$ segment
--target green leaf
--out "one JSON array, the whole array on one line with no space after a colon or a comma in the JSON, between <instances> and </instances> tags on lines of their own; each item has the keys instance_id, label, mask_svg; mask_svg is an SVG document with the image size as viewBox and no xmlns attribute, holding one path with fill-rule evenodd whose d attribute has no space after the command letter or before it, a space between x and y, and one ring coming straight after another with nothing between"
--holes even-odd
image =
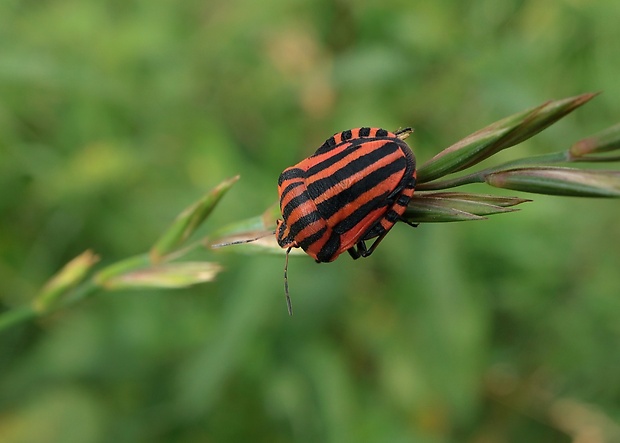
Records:
<instances>
[{"instance_id":1,"label":"green leaf","mask_svg":"<svg viewBox=\"0 0 620 443\"><path fill-rule=\"evenodd\" d=\"M505 170L490 174L485 179L488 184L496 187L541 194L569 196L620 198L620 171L587 170L571 168L555 167L529 167Z\"/></svg>"},{"instance_id":2,"label":"green leaf","mask_svg":"<svg viewBox=\"0 0 620 443\"><path fill-rule=\"evenodd\" d=\"M457 209L429 200L420 200L413 206L409 206L403 216L404 219L410 222L415 223L442 222L470 221L471 220L484 220L485 217L476 215L462 210Z\"/></svg>"},{"instance_id":3,"label":"green leaf","mask_svg":"<svg viewBox=\"0 0 620 443\"><path fill-rule=\"evenodd\" d=\"M421 166L418 170L418 183L424 183L470 167L493 155L502 150L520 143L538 133L588 101L597 94L589 93L574 97L548 102L529 110L518 113L492 124L481 130L474 133L439 153Z\"/></svg>"},{"instance_id":4,"label":"green leaf","mask_svg":"<svg viewBox=\"0 0 620 443\"><path fill-rule=\"evenodd\" d=\"M178 263L168 263L132 271L109 278L103 284L104 288L109 289L146 288L182 288L214 280L216 276L222 269L218 264L207 262L182 262Z\"/></svg>"},{"instance_id":5,"label":"green leaf","mask_svg":"<svg viewBox=\"0 0 620 443\"><path fill-rule=\"evenodd\" d=\"M173 223L162 235L152 248L150 252L151 260L155 263L160 262L164 256L174 251L188 239L200 226L211 213L219 201L239 178L239 175L221 183L200 200L189 207L178 216Z\"/></svg>"},{"instance_id":6,"label":"green leaf","mask_svg":"<svg viewBox=\"0 0 620 443\"><path fill-rule=\"evenodd\" d=\"M15 325L34 318L41 314L40 312L32 306L27 305L5 311L0 314L0 331L3 331Z\"/></svg>"},{"instance_id":7,"label":"green leaf","mask_svg":"<svg viewBox=\"0 0 620 443\"><path fill-rule=\"evenodd\" d=\"M428 198L441 199L449 201L458 201L487 204L507 208L531 201L532 200L515 197L510 197L485 194L458 192L436 192L432 193L422 193L418 195L414 195L413 200L417 198Z\"/></svg>"},{"instance_id":8,"label":"green leaf","mask_svg":"<svg viewBox=\"0 0 620 443\"><path fill-rule=\"evenodd\" d=\"M504 197L481 194L476 194L456 192L441 192L439 193L427 193L414 195L403 217L408 221L416 223L431 222L449 222L485 219L487 215L516 211L512 207L530 200L513 197Z\"/></svg>"},{"instance_id":9,"label":"green leaf","mask_svg":"<svg viewBox=\"0 0 620 443\"><path fill-rule=\"evenodd\" d=\"M614 151L620 149L620 123L596 134L581 140L572 145L569 151L570 155L573 160L582 160L586 161L590 160L607 161L617 161L620 157L590 157L591 154L599 154Z\"/></svg>"},{"instance_id":10,"label":"green leaf","mask_svg":"<svg viewBox=\"0 0 620 443\"><path fill-rule=\"evenodd\" d=\"M33 307L36 312L46 312L52 309L57 305L61 298L69 292L73 288L83 281L89 270L99 261L99 257L89 249L69 262L55 275L48 281L33 301Z\"/></svg>"},{"instance_id":11,"label":"green leaf","mask_svg":"<svg viewBox=\"0 0 620 443\"><path fill-rule=\"evenodd\" d=\"M149 255L145 253L142 254L126 258L107 266L99 271L93 276L93 280L96 285L104 286L106 281L112 278L140 268L145 268L151 265L152 263Z\"/></svg>"}]
</instances>

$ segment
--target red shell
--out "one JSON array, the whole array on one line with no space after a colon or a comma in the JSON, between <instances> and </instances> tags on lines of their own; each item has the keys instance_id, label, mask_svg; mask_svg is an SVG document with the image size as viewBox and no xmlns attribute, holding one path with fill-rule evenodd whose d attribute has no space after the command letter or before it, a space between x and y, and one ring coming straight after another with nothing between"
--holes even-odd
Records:
<instances>
[{"instance_id":1,"label":"red shell","mask_svg":"<svg viewBox=\"0 0 620 443\"><path fill-rule=\"evenodd\" d=\"M278 187L283 220L278 221L276 232L277 241L282 248L300 247L318 262L331 262L346 250L355 258L370 255L396 222L400 220L413 194L416 182L415 157L409 147L400 136L411 133L410 128L394 133L378 128L363 127L341 132L328 139L314 154L292 167L286 169L279 177ZM372 246L367 249L365 241L376 238Z\"/></svg>"}]
</instances>

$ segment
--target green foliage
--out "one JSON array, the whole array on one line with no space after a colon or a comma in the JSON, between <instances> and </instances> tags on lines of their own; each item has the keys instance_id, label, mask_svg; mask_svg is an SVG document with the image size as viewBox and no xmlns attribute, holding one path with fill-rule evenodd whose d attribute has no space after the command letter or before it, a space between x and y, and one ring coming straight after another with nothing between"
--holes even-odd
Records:
<instances>
[{"instance_id":1,"label":"green foliage","mask_svg":"<svg viewBox=\"0 0 620 443\"><path fill-rule=\"evenodd\" d=\"M225 269L215 282L173 292L137 289L107 293L0 334L0 441L115 442L275 441L562 442L589 439L618 441L620 344L619 209L617 201L538 197L523 211L477 223L396 227L371 258L354 262L345 258L320 267L305 258L291 259L289 277L297 315L289 319L283 300L282 256L219 254L199 248L191 252L188 263L219 261ZM573 142L618 121L620 6L617 2L439 1L419 5L408 2L172 2L94 2L70 0L19 2L0 2L0 299L4 310L27 305L56 272L90 247L102 258L101 269L110 271L116 260L131 256L124 269L150 263L149 249L173 217L228 176L242 175L201 229L206 232L261 212L276 199L276 179L281 170L309 154L335 131L357 126L416 127L409 141L421 163L472 130L548 99L593 90L605 91L586 107L524 144L496 155L505 163L572 147L572 155L610 158L607 132L580 146ZM14 310L14 323L35 314L30 308ZM481 192L480 185L471 184L466 191Z\"/></svg>"}]
</instances>

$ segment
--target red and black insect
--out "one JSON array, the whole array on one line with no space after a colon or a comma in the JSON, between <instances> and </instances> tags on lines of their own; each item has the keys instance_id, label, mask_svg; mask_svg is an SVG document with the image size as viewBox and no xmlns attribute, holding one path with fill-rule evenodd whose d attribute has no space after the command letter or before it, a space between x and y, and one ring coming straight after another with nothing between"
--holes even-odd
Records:
<instances>
[{"instance_id":1,"label":"red and black insect","mask_svg":"<svg viewBox=\"0 0 620 443\"><path fill-rule=\"evenodd\" d=\"M340 132L331 137L311 156L292 167L288 168L280 175L278 183L282 220L278 220L275 233L279 245L288 251L285 267L285 289L289 311L292 312L288 293L287 274L288 254L292 248L299 247L318 262L331 262L346 250L354 259L370 256L397 221L401 221L406 208L414 193L416 182L415 158L411 150L404 140L412 131L409 127L394 133L378 128L363 127ZM371 246L367 248L366 241L375 239Z\"/></svg>"},{"instance_id":2,"label":"red and black insect","mask_svg":"<svg viewBox=\"0 0 620 443\"><path fill-rule=\"evenodd\" d=\"M284 270L285 292L289 314L293 314L288 288L288 255L292 248L300 247L318 262L331 262L346 250L354 259L370 256L397 221L402 221L415 227L402 217L414 193L416 182L415 157L404 139L413 131L410 127L393 133L379 128L362 127L341 132L331 137L311 156L292 167L286 169L279 177L278 186L282 219L277 221L276 231L265 235L275 235L279 245L287 251ZM214 247L251 242L266 236L262 234L257 237L219 244ZM374 239L372 245L368 248L365 242Z\"/></svg>"}]
</instances>

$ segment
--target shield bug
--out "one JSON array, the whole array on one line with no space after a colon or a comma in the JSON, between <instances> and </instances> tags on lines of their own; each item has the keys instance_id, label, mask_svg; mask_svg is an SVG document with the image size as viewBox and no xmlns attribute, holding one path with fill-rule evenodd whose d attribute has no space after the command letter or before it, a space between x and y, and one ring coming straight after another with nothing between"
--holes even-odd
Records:
<instances>
[{"instance_id":1,"label":"shield bug","mask_svg":"<svg viewBox=\"0 0 620 443\"><path fill-rule=\"evenodd\" d=\"M401 221L406 208L414 193L416 182L415 157L404 140L412 131L411 127L393 133L379 128L362 127L338 133L326 140L313 155L284 171L279 177L278 186L282 219L278 220L275 233L278 244L287 251L285 266L285 289L289 313L292 313L287 280L288 254L292 248L299 247L318 262L331 262L346 250L354 259L370 256L397 221ZM368 247L365 242L374 239L373 243Z\"/></svg>"},{"instance_id":2,"label":"shield bug","mask_svg":"<svg viewBox=\"0 0 620 443\"><path fill-rule=\"evenodd\" d=\"M284 273L285 290L288 312L292 315L292 307L288 289L288 257L292 248L301 248L317 262L331 262L346 250L353 259L370 256L397 221L416 226L402 218L415 189L416 181L415 157L404 140L414 131L409 127L393 133L379 128L362 127L338 133L326 140L314 154L282 172L278 181L278 188L282 218L278 220L274 231L215 245L213 247L252 242L274 233L279 246L286 250ZM368 247L366 242L371 240L372 244Z\"/></svg>"}]
</instances>

